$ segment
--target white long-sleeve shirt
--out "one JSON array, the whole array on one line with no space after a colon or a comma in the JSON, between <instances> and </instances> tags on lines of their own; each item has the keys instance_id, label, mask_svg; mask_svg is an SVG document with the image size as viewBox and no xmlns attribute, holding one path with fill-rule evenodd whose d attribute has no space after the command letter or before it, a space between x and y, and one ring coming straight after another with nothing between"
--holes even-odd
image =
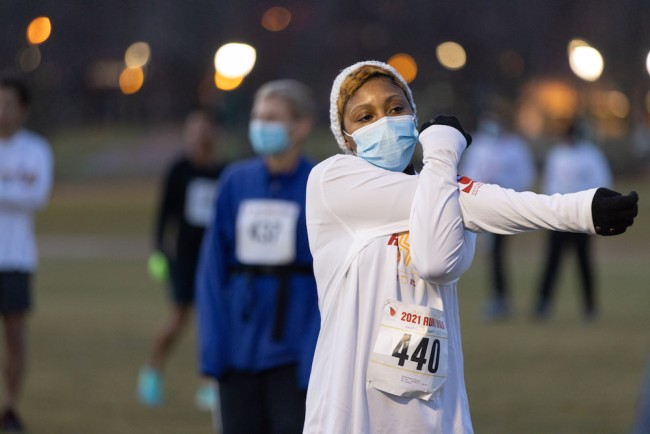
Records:
<instances>
[{"instance_id":1,"label":"white long-sleeve shirt","mask_svg":"<svg viewBox=\"0 0 650 434\"><path fill-rule=\"evenodd\" d=\"M612 176L608 161L602 151L593 144L585 141L580 141L573 145L564 143L556 146L548 154L545 165L543 179L544 194L569 193L591 188L604 187L611 188Z\"/></svg>"},{"instance_id":2,"label":"white long-sleeve shirt","mask_svg":"<svg viewBox=\"0 0 650 434\"><path fill-rule=\"evenodd\" d=\"M52 182L52 157L49 144L44 138L23 128L11 137L6 139L0 138L0 270L33 271L37 264L37 251L33 225L34 213L47 202Z\"/></svg>"},{"instance_id":3,"label":"white long-sleeve shirt","mask_svg":"<svg viewBox=\"0 0 650 434\"><path fill-rule=\"evenodd\" d=\"M432 126L420 135L424 158L424 167L419 177L380 169L355 156L338 155L325 160L313 169L307 185L307 224L321 311L321 328L308 389L305 433L473 433L465 388L456 287L457 279L471 265L476 235L470 231L487 231L507 234L542 228L593 233L590 205L595 191L552 197L511 191L493 185L476 183L464 177L456 184L456 167L464 142L461 134L447 126ZM441 314L445 336L440 338L445 350L440 353L440 372L444 372L430 397L399 396L385 391L381 376L387 372L374 354L390 332L387 316L394 313L393 304L405 315L422 310ZM422 371L419 361L423 354L405 344L411 359L403 361L406 369ZM408 390L413 380L407 373L399 380L386 379L386 383Z\"/></svg>"}]
</instances>

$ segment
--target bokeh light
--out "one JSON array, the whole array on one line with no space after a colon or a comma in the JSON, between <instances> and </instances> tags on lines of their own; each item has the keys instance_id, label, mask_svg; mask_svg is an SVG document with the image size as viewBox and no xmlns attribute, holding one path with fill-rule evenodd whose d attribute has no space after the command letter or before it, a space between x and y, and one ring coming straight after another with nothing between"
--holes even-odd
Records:
<instances>
[{"instance_id":1,"label":"bokeh light","mask_svg":"<svg viewBox=\"0 0 650 434\"><path fill-rule=\"evenodd\" d=\"M403 53L399 53L394 55L389 59L387 63L394 67L402 76L407 83L411 83L415 79L417 75L417 66L416 62L413 57L407 54Z\"/></svg>"},{"instance_id":2,"label":"bokeh light","mask_svg":"<svg viewBox=\"0 0 650 434\"><path fill-rule=\"evenodd\" d=\"M235 78L244 77L251 72L256 60L256 51L252 46L241 43L229 43L220 47L215 54L214 61L215 70L224 77L231 78Z\"/></svg>"},{"instance_id":3,"label":"bokeh light","mask_svg":"<svg viewBox=\"0 0 650 434\"><path fill-rule=\"evenodd\" d=\"M30 44L37 45L41 44L47 40L50 37L52 29L50 18L42 16L36 18L31 21L27 28L27 39Z\"/></svg>"},{"instance_id":4,"label":"bokeh light","mask_svg":"<svg viewBox=\"0 0 650 434\"><path fill-rule=\"evenodd\" d=\"M534 96L535 101L545 115L554 119L568 119L574 117L578 107L578 95L575 89L560 81L548 81L540 84L536 89Z\"/></svg>"},{"instance_id":5,"label":"bokeh light","mask_svg":"<svg viewBox=\"0 0 650 434\"><path fill-rule=\"evenodd\" d=\"M446 69L453 70L457 70L464 67L467 59L465 49L459 44L452 41L446 41L437 46L436 53L438 60Z\"/></svg>"},{"instance_id":6,"label":"bokeh light","mask_svg":"<svg viewBox=\"0 0 650 434\"><path fill-rule=\"evenodd\" d=\"M590 45L587 41L577 38L573 38L568 44L567 48L569 55L570 55L573 50L578 47L589 47Z\"/></svg>"},{"instance_id":7,"label":"bokeh light","mask_svg":"<svg viewBox=\"0 0 650 434\"><path fill-rule=\"evenodd\" d=\"M18 61L21 68L24 72L31 72L37 69L41 62L41 55L40 50L37 46L33 45L22 50L19 56Z\"/></svg>"},{"instance_id":8,"label":"bokeh light","mask_svg":"<svg viewBox=\"0 0 650 434\"><path fill-rule=\"evenodd\" d=\"M95 62L89 66L86 75L86 80L91 88L100 89L119 89L119 78L124 66L122 62L112 59L103 59Z\"/></svg>"},{"instance_id":9,"label":"bokeh light","mask_svg":"<svg viewBox=\"0 0 650 434\"><path fill-rule=\"evenodd\" d=\"M221 90L228 91L233 90L240 86L243 81L244 77L243 76L234 78L222 76L217 70L214 75L214 81L217 88Z\"/></svg>"},{"instance_id":10,"label":"bokeh light","mask_svg":"<svg viewBox=\"0 0 650 434\"><path fill-rule=\"evenodd\" d=\"M149 60L151 52L149 44L145 42L135 42L129 46L125 53L125 63L128 67L133 68L144 67Z\"/></svg>"},{"instance_id":11,"label":"bokeh light","mask_svg":"<svg viewBox=\"0 0 650 434\"><path fill-rule=\"evenodd\" d=\"M119 79L119 83L120 89L125 95L137 93L141 88L144 82L144 73L142 68L138 67L134 68L128 67L121 72Z\"/></svg>"},{"instance_id":12,"label":"bokeh light","mask_svg":"<svg viewBox=\"0 0 650 434\"><path fill-rule=\"evenodd\" d=\"M650 52L649 52L646 58L646 68L649 75L650 73Z\"/></svg>"},{"instance_id":13,"label":"bokeh light","mask_svg":"<svg viewBox=\"0 0 650 434\"><path fill-rule=\"evenodd\" d=\"M610 113L614 116L618 118L623 119L627 117L629 113L630 109L630 104L628 99L626 95L619 91L610 91L607 95L607 106Z\"/></svg>"},{"instance_id":14,"label":"bokeh light","mask_svg":"<svg viewBox=\"0 0 650 434\"><path fill-rule=\"evenodd\" d=\"M522 103L516 117L518 127L524 135L533 138L539 137L544 134L558 134L565 128L566 120L574 118L578 112L579 104L578 92L572 87L560 80L530 81L522 90L521 99Z\"/></svg>"},{"instance_id":15,"label":"bokeh light","mask_svg":"<svg viewBox=\"0 0 650 434\"><path fill-rule=\"evenodd\" d=\"M595 81L601 76L604 66L604 62L602 57L598 50L589 45L586 41L579 39L573 39L568 46L570 69L580 78L586 81Z\"/></svg>"},{"instance_id":16,"label":"bokeh light","mask_svg":"<svg viewBox=\"0 0 650 434\"><path fill-rule=\"evenodd\" d=\"M522 105L517 113L517 117L516 121L518 129L526 136L531 137L539 137L543 133L545 121L543 114L535 104L529 101L525 101Z\"/></svg>"},{"instance_id":17,"label":"bokeh light","mask_svg":"<svg viewBox=\"0 0 650 434\"><path fill-rule=\"evenodd\" d=\"M262 27L268 31L277 32L284 30L290 23L292 18L291 12L287 9L283 7L276 6L270 8L266 10L262 17L261 22Z\"/></svg>"},{"instance_id":18,"label":"bokeh light","mask_svg":"<svg viewBox=\"0 0 650 434\"><path fill-rule=\"evenodd\" d=\"M630 109L630 104L626 95L618 90L595 90L589 93L589 108L592 114L598 118L603 119L609 119L613 118L624 119L629 115Z\"/></svg>"}]
</instances>

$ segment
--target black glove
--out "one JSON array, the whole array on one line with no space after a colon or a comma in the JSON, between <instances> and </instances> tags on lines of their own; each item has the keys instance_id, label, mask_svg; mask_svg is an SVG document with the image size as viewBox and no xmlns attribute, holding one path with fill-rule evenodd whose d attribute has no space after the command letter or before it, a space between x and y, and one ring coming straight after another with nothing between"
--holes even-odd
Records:
<instances>
[{"instance_id":1,"label":"black glove","mask_svg":"<svg viewBox=\"0 0 650 434\"><path fill-rule=\"evenodd\" d=\"M633 222L638 213L638 196L636 192L632 191L626 197L617 192L604 188L599 188L595 194L592 203L592 217L595 230L597 234L605 236L622 234Z\"/></svg>"},{"instance_id":2,"label":"black glove","mask_svg":"<svg viewBox=\"0 0 650 434\"><path fill-rule=\"evenodd\" d=\"M465 138L467 142L467 147L469 147L472 142L472 138L470 134L466 133L462 126L458 120L455 116L441 115L437 115L434 120L429 120L420 127L419 132L420 134L427 128L432 125L444 125L452 127L458 130Z\"/></svg>"}]
</instances>

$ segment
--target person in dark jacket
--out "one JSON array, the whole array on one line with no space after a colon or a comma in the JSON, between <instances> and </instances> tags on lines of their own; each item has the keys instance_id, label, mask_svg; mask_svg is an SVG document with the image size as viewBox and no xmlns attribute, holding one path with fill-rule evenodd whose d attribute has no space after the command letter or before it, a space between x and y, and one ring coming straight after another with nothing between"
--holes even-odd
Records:
<instances>
[{"instance_id":1,"label":"person in dark jacket","mask_svg":"<svg viewBox=\"0 0 650 434\"><path fill-rule=\"evenodd\" d=\"M147 362L140 372L138 384L138 398L141 403L148 406L159 406L164 399L163 367L175 343L189 322L194 304L195 288L195 275L201 243L205 229L212 221L212 207L222 166L216 163L214 157L216 126L209 112L196 109L187 115L183 129L184 151L171 165L165 177L158 213L154 241L154 251L149 260L150 272L155 279L169 281L171 290L172 306L171 312L157 333ZM211 387L207 385L196 394L199 400L209 399Z\"/></svg>"}]
</instances>

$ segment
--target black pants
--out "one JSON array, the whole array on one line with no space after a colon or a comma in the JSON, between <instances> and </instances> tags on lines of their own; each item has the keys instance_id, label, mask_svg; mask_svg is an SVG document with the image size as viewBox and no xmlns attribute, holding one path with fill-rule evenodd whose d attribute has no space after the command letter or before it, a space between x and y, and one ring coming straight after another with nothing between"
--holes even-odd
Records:
<instances>
[{"instance_id":1,"label":"black pants","mask_svg":"<svg viewBox=\"0 0 650 434\"><path fill-rule=\"evenodd\" d=\"M31 296L31 274L23 271L9 270L2 270L0 273L0 315L5 315L28 312L31 308L32 303Z\"/></svg>"},{"instance_id":2,"label":"black pants","mask_svg":"<svg viewBox=\"0 0 650 434\"><path fill-rule=\"evenodd\" d=\"M236 372L229 373L219 381L223 434L245 434L266 433L284 434L301 433L304 425L306 392L298 388L296 367L292 365L255 374Z\"/></svg>"},{"instance_id":3,"label":"black pants","mask_svg":"<svg viewBox=\"0 0 650 434\"><path fill-rule=\"evenodd\" d=\"M555 282L559 269L560 263L565 252L570 249L575 249L577 256L582 285L585 312L590 314L595 312L595 301L593 277L590 249L590 235L578 233L556 232L554 231L549 233L548 247L546 265L539 293L538 308L542 306L548 306L551 300Z\"/></svg>"},{"instance_id":4,"label":"black pants","mask_svg":"<svg viewBox=\"0 0 650 434\"><path fill-rule=\"evenodd\" d=\"M492 234L492 274L494 296L498 299L504 299L508 296L509 290L505 274L506 239L509 235Z\"/></svg>"}]
</instances>

